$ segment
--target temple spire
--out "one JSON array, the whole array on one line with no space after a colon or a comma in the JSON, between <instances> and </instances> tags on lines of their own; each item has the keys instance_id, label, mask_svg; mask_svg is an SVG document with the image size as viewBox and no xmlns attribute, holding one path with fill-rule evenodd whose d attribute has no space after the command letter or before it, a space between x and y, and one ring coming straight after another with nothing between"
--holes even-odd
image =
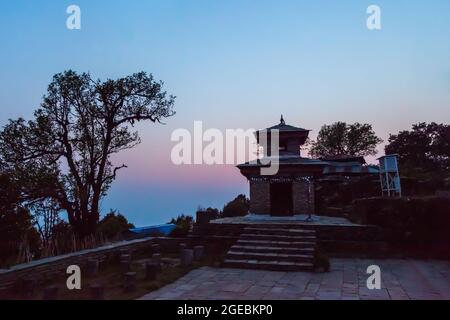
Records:
<instances>
[{"instance_id":1,"label":"temple spire","mask_svg":"<svg viewBox=\"0 0 450 320\"><path fill-rule=\"evenodd\" d=\"M281 115L280 121L280 125L285 125L285 121L283 117L283 115Z\"/></svg>"}]
</instances>

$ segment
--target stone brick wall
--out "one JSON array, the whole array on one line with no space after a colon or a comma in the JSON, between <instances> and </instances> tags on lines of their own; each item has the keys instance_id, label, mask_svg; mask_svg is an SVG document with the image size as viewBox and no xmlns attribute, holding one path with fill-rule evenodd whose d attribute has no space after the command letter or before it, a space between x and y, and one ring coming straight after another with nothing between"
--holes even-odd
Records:
<instances>
[{"instance_id":1,"label":"stone brick wall","mask_svg":"<svg viewBox=\"0 0 450 320\"><path fill-rule=\"evenodd\" d=\"M314 185L313 182L309 183L305 181L294 181L292 189L293 189L293 206L294 214L310 214L308 213L314 214L315 212Z\"/></svg>"},{"instance_id":2,"label":"stone brick wall","mask_svg":"<svg viewBox=\"0 0 450 320\"><path fill-rule=\"evenodd\" d=\"M115 257L119 257L121 249L128 249L132 251L141 250L148 248L150 250L152 244L157 243L161 245L162 250L174 251L170 247L178 248L179 242L183 241L183 238L178 239L162 238L144 238L135 240L119 242L97 248L80 251L64 255L47 258L34 261L24 264L14 266L9 269L0 269L0 291L10 288L15 285L16 281L26 278L30 278L38 282L42 282L52 278L66 273L67 267L71 265L78 265L82 270L89 259L97 259L102 263L106 263Z\"/></svg>"},{"instance_id":3,"label":"stone brick wall","mask_svg":"<svg viewBox=\"0 0 450 320\"><path fill-rule=\"evenodd\" d=\"M266 181L250 181L250 212L256 214L270 214L270 182Z\"/></svg>"},{"instance_id":4,"label":"stone brick wall","mask_svg":"<svg viewBox=\"0 0 450 320\"><path fill-rule=\"evenodd\" d=\"M382 229L376 226L362 225L320 225L313 225L316 232L318 245L328 254L332 256L345 257L357 257L361 256L374 258L387 255L388 245L385 241L384 233ZM231 223L212 223L194 228L193 239L198 238L200 243L211 243L218 240L221 243L230 242L234 244L246 227L250 226L257 227L265 227L265 224Z\"/></svg>"}]
</instances>

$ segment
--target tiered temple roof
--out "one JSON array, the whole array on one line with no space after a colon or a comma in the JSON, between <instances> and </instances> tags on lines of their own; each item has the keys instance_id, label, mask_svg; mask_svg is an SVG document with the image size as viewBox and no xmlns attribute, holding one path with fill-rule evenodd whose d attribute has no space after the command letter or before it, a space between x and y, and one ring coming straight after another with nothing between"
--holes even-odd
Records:
<instances>
[{"instance_id":1,"label":"tiered temple roof","mask_svg":"<svg viewBox=\"0 0 450 320\"><path fill-rule=\"evenodd\" d=\"M378 166L367 166L364 157L341 155L327 157L323 157L318 159L302 157L300 153L300 146L304 144L311 130L304 129L286 124L283 116L281 116L280 123L264 130L260 130L255 133L259 144L259 136L262 131L267 131L268 139L268 148L270 148L271 130L279 130L280 150L279 155L276 159L278 160L281 172L293 170L297 172L306 172L311 171L311 173L323 175L352 175L379 174ZM237 166L246 177L255 173L254 169L262 167L271 159L269 152L265 151L262 161L254 161L241 164Z\"/></svg>"}]
</instances>

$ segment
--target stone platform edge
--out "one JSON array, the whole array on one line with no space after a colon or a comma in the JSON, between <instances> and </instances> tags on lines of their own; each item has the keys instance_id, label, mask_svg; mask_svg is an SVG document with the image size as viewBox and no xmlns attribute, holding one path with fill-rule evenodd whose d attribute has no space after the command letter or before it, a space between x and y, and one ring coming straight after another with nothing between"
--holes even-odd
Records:
<instances>
[{"instance_id":1,"label":"stone platform edge","mask_svg":"<svg viewBox=\"0 0 450 320\"><path fill-rule=\"evenodd\" d=\"M82 269L89 259L97 259L102 262L114 256L119 254L121 249L129 249L132 251L143 249L147 247L150 248L152 244L160 244L163 251L169 252L177 250L179 243L188 243L192 240L185 238L147 237L149 238L143 238L118 242L95 248L83 250L67 254L51 257L41 259L22 264L16 265L8 269L0 269L0 290L8 289L12 287L18 279L31 278L39 282L45 281L53 277L65 274L67 267L71 265L79 265Z\"/></svg>"}]
</instances>

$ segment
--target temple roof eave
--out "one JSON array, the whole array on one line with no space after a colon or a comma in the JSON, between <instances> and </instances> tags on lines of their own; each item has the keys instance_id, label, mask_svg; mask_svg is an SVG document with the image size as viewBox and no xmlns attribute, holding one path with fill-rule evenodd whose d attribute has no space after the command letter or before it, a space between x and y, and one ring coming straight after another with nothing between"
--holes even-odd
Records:
<instances>
[{"instance_id":1,"label":"temple roof eave","mask_svg":"<svg viewBox=\"0 0 450 320\"><path fill-rule=\"evenodd\" d=\"M378 174L379 172L378 167L370 165L363 165L358 162L345 162L347 163L328 161L324 161L316 159L304 158L289 158L287 159L280 159L278 164L280 168L284 168L288 170L293 170L297 169L300 171L307 172L309 171L314 172L321 171L323 175L347 175ZM245 175L242 171L250 170L265 167L270 167L270 164L265 164L269 160L263 158L264 162L251 162L244 163L236 166Z\"/></svg>"},{"instance_id":2,"label":"temple roof eave","mask_svg":"<svg viewBox=\"0 0 450 320\"><path fill-rule=\"evenodd\" d=\"M287 157L285 158L281 158L277 159L279 165L284 166L309 166L313 165L318 166L324 166L328 164L328 162L323 161L316 159L305 158L297 157ZM273 159L267 158L263 158L253 162L248 162L241 164L237 165L238 168L255 167L259 167L270 166L270 164L265 164Z\"/></svg>"}]
</instances>

